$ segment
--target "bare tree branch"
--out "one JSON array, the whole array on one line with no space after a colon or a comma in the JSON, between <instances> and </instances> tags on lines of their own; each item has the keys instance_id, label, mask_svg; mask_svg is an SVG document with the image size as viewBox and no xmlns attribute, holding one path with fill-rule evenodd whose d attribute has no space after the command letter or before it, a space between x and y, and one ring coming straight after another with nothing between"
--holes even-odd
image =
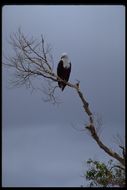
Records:
<instances>
[{"instance_id":1,"label":"bare tree branch","mask_svg":"<svg viewBox=\"0 0 127 190\"><path fill-rule=\"evenodd\" d=\"M123 158L117 153L113 151L102 143L102 142L98 136L96 132L96 130L93 124L91 124L85 127L90 131L91 135L95 141L96 141L100 148L104 150L107 154L111 156L117 160L123 165L125 166L125 159Z\"/></svg>"},{"instance_id":2,"label":"bare tree branch","mask_svg":"<svg viewBox=\"0 0 127 190\"><path fill-rule=\"evenodd\" d=\"M118 168L124 171L126 169L124 168L119 165L115 165L111 167L110 170L112 170L114 168Z\"/></svg>"}]
</instances>

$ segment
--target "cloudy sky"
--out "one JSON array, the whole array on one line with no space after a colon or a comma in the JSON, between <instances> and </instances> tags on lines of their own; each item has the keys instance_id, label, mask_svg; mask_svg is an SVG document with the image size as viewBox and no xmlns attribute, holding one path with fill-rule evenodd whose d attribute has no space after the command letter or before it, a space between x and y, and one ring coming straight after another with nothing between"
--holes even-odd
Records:
<instances>
[{"instance_id":1,"label":"cloudy sky","mask_svg":"<svg viewBox=\"0 0 127 190\"><path fill-rule=\"evenodd\" d=\"M10 34L17 31L20 26L24 33L37 39L41 39L41 34L43 34L47 42L51 44L55 66L54 71L56 70L61 53L67 52L72 63L72 70L70 78L70 82L74 83L79 79L81 89L90 105L91 110L102 118L103 123L101 131L101 139L103 139L104 143L114 150L120 151L113 137L119 134L124 142L125 126L125 45L125 6L4 6L2 10L2 38L3 52L10 55L13 53L8 41ZM87 169L86 161L90 158L106 162L111 158L101 150L90 136L87 131L80 131L87 122L87 116L83 111L81 102L75 91L67 86L62 93L58 88L57 92L62 103L58 105L54 105L43 101L41 92L37 91L32 93L24 87L10 89L8 82L10 80L11 74L9 69L3 69L3 92L2 96L3 106L2 151L2 186L7 187L77 187L83 185L87 187L88 183L82 176Z\"/></svg>"}]
</instances>

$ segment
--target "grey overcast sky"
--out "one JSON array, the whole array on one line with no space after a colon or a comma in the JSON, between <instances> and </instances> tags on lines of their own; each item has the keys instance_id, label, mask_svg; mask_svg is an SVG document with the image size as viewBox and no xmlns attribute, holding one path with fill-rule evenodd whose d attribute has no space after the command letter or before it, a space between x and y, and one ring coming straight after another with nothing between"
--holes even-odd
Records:
<instances>
[{"instance_id":1,"label":"grey overcast sky","mask_svg":"<svg viewBox=\"0 0 127 190\"><path fill-rule=\"evenodd\" d=\"M103 122L101 136L105 144L114 150L120 151L114 140L115 135L120 134L124 143L125 127L125 7L123 6L68 6L4 6L2 10L2 49L5 54L12 55L12 50L8 43L10 34L17 31L20 26L25 34L39 39L43 33L46 41L52 45L52 52L55 65L54 69L55 71L62 52L67 52L72 63L72 70L70 78L70 82L75 83L77 79L80 80L81 89L90 105L91 110L102 117ZM84 114L80 100L73 89L66 87L62 93L58 88L58 93L62 102L59 106L46 103L42 100L42 94L39 92L30 93L25 87L9 89L8 82L11 78L9 69L3 69L3 90L2 95L3 105L2 152L2 186L7 187L77 187L83 185L87 187L88 183L82 176L87 168L86 161L90 158L106 162L111 158L104 151L100 149L92 138L88 135L87 131L76 131L73 126L81 130L87 121L87 115Z\"/></svg>"}]
</instances>

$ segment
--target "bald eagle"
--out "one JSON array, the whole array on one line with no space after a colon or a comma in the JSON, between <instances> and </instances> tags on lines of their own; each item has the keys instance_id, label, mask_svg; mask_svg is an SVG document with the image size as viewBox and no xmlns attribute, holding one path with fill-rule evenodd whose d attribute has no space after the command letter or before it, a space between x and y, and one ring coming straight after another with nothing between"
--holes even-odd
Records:
<instances>
[{"instance_id":1,"label":"bald eagle","mask_svg":"<svg viewBox=\"0 0 127 190\"><path fill-rule=\"evenodd\" d=\"M57 74L59 77L67 82L68 82L71 70L71 62L70 62L67 54L65 53L64 52L61 56L61 58L58 64L57 69ZM63 91L66 85L64 82L58 81L58 84L62 91Z\"/></svg>"}]
</instances>

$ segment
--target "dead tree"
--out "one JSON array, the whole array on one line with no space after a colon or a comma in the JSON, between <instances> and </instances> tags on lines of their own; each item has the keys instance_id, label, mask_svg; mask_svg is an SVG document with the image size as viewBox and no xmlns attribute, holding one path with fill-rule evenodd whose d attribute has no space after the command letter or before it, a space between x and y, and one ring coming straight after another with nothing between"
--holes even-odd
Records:
<instances>
[{"instance_id":1,"label":"dead tree","mask_svg":"<svg viewBox=\"0 0 127 190\"><path fill-rule=\"evenodd\" d=\"M50 46L46 44L44 39L42 35L39 43L36 39L35 41L32 36L30 39L22 33L20 29L19 28L18 32L10 36L10 42L11 46L14 50L14 55L13 55L9 57L4 57L3 65L8 67L14 69L15 73L15 77L13 83L16 86L26 85L26 87L30 87L34 88L32 82L32 78L36 77L40 77L48 81L48 91L45 92L47 96L49 101L54 101L55 104L56 100L55 93L54 93L57 86L56 84L59 80L60 81L64 82L68 87L70 87L76 91L80 99L83 106L84 112L87 114L88 118L88 123L85 127L90 133L92 137L96 142L99 146L102 149L109 155L115 159L121 164L125 167L125 156L121 156L116 152L112 150L103 143L97 133L97 132L94 120L93 114L89 107L89 103L86 100L86 98L80 88L80 86L79 82L75 84L70 83L63 80L59 77L57 75L54 71L53 68L53 59L51 55ZM44 90L43 88L42 91Z\"/></svg>"}]
</instances>

